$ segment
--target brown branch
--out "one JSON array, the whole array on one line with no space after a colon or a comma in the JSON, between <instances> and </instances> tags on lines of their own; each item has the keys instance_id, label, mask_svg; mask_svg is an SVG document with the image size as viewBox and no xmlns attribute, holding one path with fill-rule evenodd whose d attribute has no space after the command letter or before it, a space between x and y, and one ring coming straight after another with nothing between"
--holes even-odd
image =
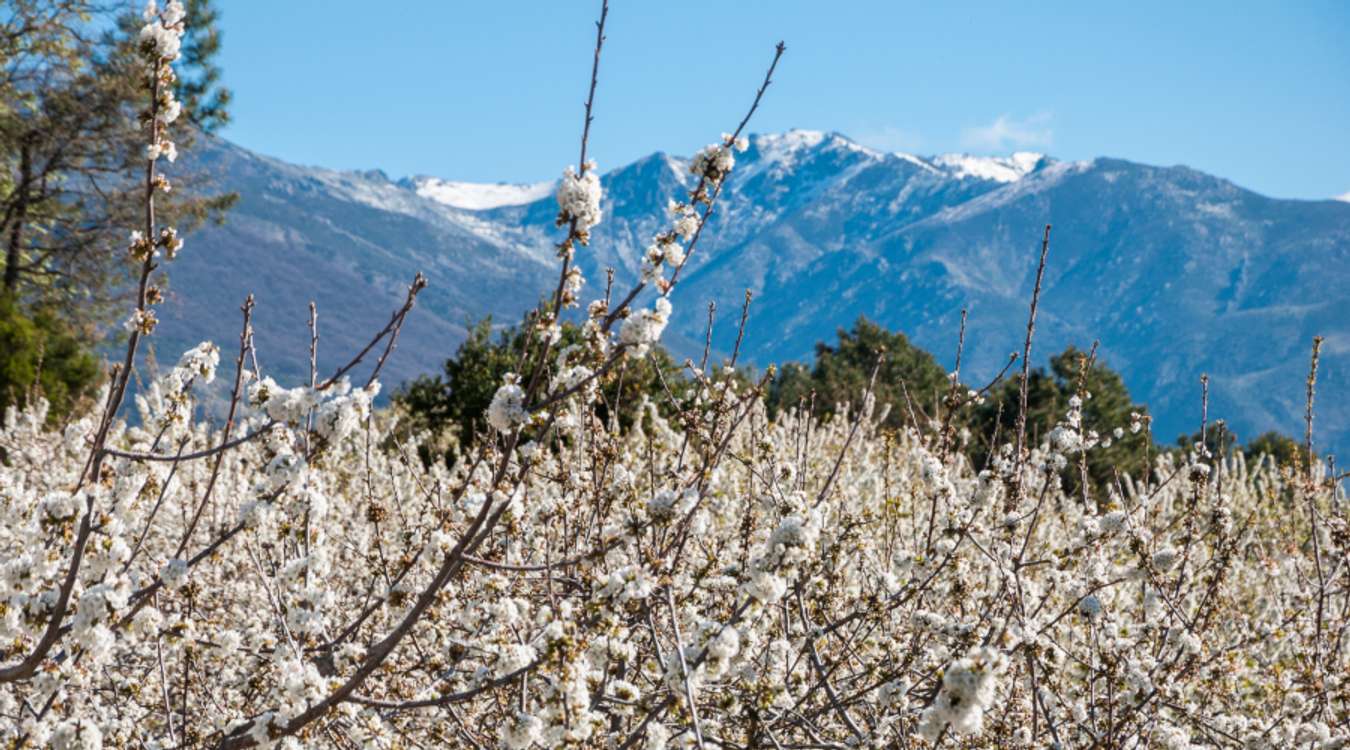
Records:
<instances>
[{"instance_id":1,"label":"brown branch","mask_svg":"<svg viewBox=\"0 0 1350 750\"><path fill-rule=\"evenodd\" d=\"M1008 501L1014 506L1022 499L1023 483L1023 471L1025 464L1029 377L1031 351L1037 313L1048 251L1051 225L1047 224L1044 231L1022 355L1022 367L1019 391L1019 409L1016 425L1017 430L1016 449L1016 474L1014 478L1014 491Z\"/></svg>"},{"instance_id":2,"label":"brown branch","mask_svg":"<svg viewBox=\"0 0 1350 750\"><path fill-rule=\"evenodd\" d=\"M316 390L322 391L331 387L344 375L358 365L379 341L390 335L396 337L403 324L404 320L415 304L416 297L427 285L426 278L418 271L409 287L403 306L392 315L390 320L386 325L356 356L345 365L340 368L320 385L316 386ZM379 364L383 364L383 356Z\"/></svg>"}]
</instances>

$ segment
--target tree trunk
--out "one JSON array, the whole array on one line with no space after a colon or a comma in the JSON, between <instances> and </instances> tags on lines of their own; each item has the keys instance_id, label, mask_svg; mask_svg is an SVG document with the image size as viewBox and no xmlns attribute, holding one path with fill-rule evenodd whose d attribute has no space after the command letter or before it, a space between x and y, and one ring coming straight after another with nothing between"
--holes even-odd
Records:
<instances>
[{"instance_id":1,"label":"tree trunk","mask_svg":"<svg viewBox=\"0 0 1350 750\"><path fill-rule=\"evenodd\" d=\"M21 147L19 178L17 182L14 209L11 221L6 252L3 284L5 295L15 294L18 285L20 269L22 237L27 215L29 199L29 188L32 178L31 150L25 139L25 143Z\"/></svg>"}]
</instances>

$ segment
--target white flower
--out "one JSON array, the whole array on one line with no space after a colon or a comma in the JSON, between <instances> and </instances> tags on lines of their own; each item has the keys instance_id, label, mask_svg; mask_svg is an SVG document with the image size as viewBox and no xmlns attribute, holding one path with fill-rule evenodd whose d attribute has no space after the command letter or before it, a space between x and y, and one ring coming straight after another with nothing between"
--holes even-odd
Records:
<instances>
[{"instance_id":1,"label":"white flower","mask_svg":"<svg viewBox=\"0 0 1350 750\"><path fill-rule=\"evenodd\" d=\"M644 738L644 750L667 750L670 737L670 730L663 724L658 721L654 721L647 725Z\"/></svg>"},{"instance_id":2,"label":"white flower","mask_svg":"<svg viewBox=\"0 0 1350 750\"><path fill-rule=\"evenodd\" d=\"M763 604L773 604L780 600L787 591L787 582L770 571L755 570L750 573L750 579L741 585L744 592Z\"/></svg>"},{"instance_id":3,"label":"white flower","mask_svg":"<svg viewBox=\"0 0 1350 750\"><path fill-rule=\"evenodd\" d=\"M713 183L720 182L731 171L735 164L735 158L731 148L724 144L711 144L699 151L691 161L690 170L694 175L704 178Z\"/></svg>"},{"instance_id":4,"label":"white flower","mask_svg":"<svg viewBox=\"0 0 1350 750\"><path fill-rule=\"evenodd\" d=\"M641 310L626 319L620 329L618 341L628 347L635 355L640 356L646 353L652 344L658 342L669 320L672 310L671 302L664 296L657 299L652 310Z\"/></svg>"},{"instance_id":5,"label":"white flower","mask_svg":"<svg viewBox=\"0 0 1350 750\"><path fill-rule=\"evenodd\" d=\"M149 55L164 60L172 61L178 58L181 46L181 31L165 27L162 23L153 19L140 30L139 41L141 47Z\"/></svg>"},{"instance_id":6,"label":"white flower","mask_svg":"<svg viewBox=\"0 0 1350 750\"><path fill-rule=\"evenodd\" d=\"M593 163L588 163L584 174L579 176L571 166L565 170L557 192L557 200L562 218L567 221L575 221L579 232L585 233L601 222L602 217L601 200L602 192L598 174Z\"/></svg>"},{"instance_id":7,"label":"white flower","mask_svg":"<svg viewBox=\"0 0 1350 750\"><path fill-rule=\"evenodd\" d=\"M975 734L981 732L984 712L992 705L995 698L996 679L1007 666L1007 659L1001 652L989 647L979 647L966 656L951 663L943 673L942 687L936 699L921 715L919 732L931 742L949 725L954 734Z\"/></svg>"},{"instance_id":8,"label":"white flower","mask_svg":"<svg viewBox=\"0 0 1350 750\"><path fill-rule=\"evenodd\" d=\"M76 498L68 493L59 491L47 494L44 498L41 505L43 519L57 522L72 519L78 511L78 502Z\"/></svg>"},{"instance_id":9,"label":"white flower","mask_svg":"<svg viewBox=\"0 0 1350 750\"><path fill-rule=\"evenodd\" d=\"M525 391L518 385L515 374L509 373L505 377L506 382L496 391L488 409L487 418L490 425L499 432L506 433L527 422L530 416L524 406Z\"/></svg>"},{"instance_id":10,"label":"white flower","mask_svg":"<svg viewBox=\"0 0 1350 750\"><path fill-rule=\"evenodd\" d=\"M1169 547L1165 547L1160 549L1153 555L1152 560L1153 565L1161 572L1166 572L1172 568L1180 558L1179 553L1173 548Z\"/></svg>"},{"instance_id":11,"label":"white flower","mask_svg":"<svg viewBox=\"0 0 1350 750\"><path fill-rule=\"evenodd\" d=\"M177 120L181 113L181 103L175 99L171 99L163 104L157 115L159 120L163 123L168 124ZM167 157L173 162L176 157L176 147L173 153L173 155ZM172 142L168 146L173 147Z\"/></svg>"},{"instance_id":12,"label":"white flower","mask_svg":"<svg viewBox=\"0 0 1350 750\"><path fill-rule=\"evenodd\" d=\"M154 310L146 309L147 310L135 309L123 324L123 328L128 332L138 332L143 335L148 335L152 333L158 322L157 317Z\"/></svg>"},{"instance_id":13,"label":"white flower","mask_svg":"<svg viewBox=\"0 0 1350 750\"><path fill-rule=\"evenodd\" d=\"M542 735L543 723L538 717L522 712L517 712L516 717L504 727L502 737L503 745L510 750L524 750L540 740Z\"/></svg>"},{"instance_id":14,"label":"white flower","mask_svg":"<svg viewBox=\"0 0 1350 750\"><path fill-rule=\"evenodd\" d=\"M199 383L206 384L213 382L219 362L219 350L212 342L203 342L195 347L186 351L180 358L177 368L191 374Z\"/></svg>"},{"instance_id":15,"label":"white flower","mask_svg":"<svg viewBox=\"0 0 1350 750\"><path fill-rule=\"evenodd\" d=\"M528 644L509 644L498 649L497 658L494 664L494 676L500 678L514 673L526 668L536 660L538 656L536 649Z\"/></svg>"},{"instance_id":16,"label":"white flower","mask_svg":"<svg viewBox=\"0 0 1350 750\"><path fill-rule=\"evenodd\" d=\"M736 628L731 626L724 626L719 629L718 633L709 643L707 649L707 656L713 660L726 660L734 658L740 652L740 635Z\"/></svg>"},{"instance_id":17,"label":"white flower","mask_svg":"<svg viewBox=\"0 0 1350 750\"><path fill-rule=\"evenodd\" d=\"M671 242L664 245L664 259L666 264L672 267L677 267L683 264L685 259L685 248L677 242Z\"/></svg>"},{"instance_id":18,"label":"white flower","mask_svg":"<svg viewBox=\"0 0 1350 750\"><path fill-rule=\"evenodd\" d=\"M161 568L160 577L167 589L171 591L175 591L181 588L187 580L189 569L185 560L175 558L170 560Z\"/></svg>"},{"instance_id":19,"label":"white flower","mask_svg":"<svg viewBox=\"0 0 1350 750\"><path fill-rule=\"evenodd\" d=\"M694 208L687 204L668 201L668 211L673 222L673 231L683 241L689 241L697 231L699 224L698 214Z\"/></svg>"},{"instance_id":20,"label":"white flower","mask_svg":"<svg viewBox=\"0 0 1350 750\"><path fill-rule=\"evenodd\" d=\"M96 723L90 718L74 720L68 720L61 723L53 730L50 741L50 746L56 750L100 750L103 746L103 738L102 733Z\"/></svg>"}]
</instances>

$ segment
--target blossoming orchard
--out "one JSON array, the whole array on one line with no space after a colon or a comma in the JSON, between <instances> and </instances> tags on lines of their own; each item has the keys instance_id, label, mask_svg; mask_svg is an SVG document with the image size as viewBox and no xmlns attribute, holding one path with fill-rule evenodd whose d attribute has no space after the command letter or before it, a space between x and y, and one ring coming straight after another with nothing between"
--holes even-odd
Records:
<instances>
[{"instance_id":1,"label":"blossoming orchard","mask_svg":"<svg viewBox=\"0 0 1350 750\"><path fill-rule=\"evenodd\" d=\"M1040 445L1025 430L988 437L997 448L987 466L970 465L941 414L916 415L902 431L882 428L883 411L869 387L825 420L795 409L768 417L762 387L704 363L687 363L695 394L664 411L645 399L625 429L597 415L601 383L656 345L672 313L671 297L745 145L743 134L785 50L780 43L745 120L690 161L696 187L670 199L669 227L652 238L635 288L595 290L574 265L603 217L601 180L586 153L608 8L600 15L580 156L558 185L558 284L526 319L526 346L483 417L484 430L453 466L425 465L393 415L373 408L379 373L425 281L417 277L389 322L347 366L300 383L278 383L257 366L249 301L244 303L238 342L199 345L127 399L142 342L156 331L154 272L162 262L192 263L191 245L155 221L154 198L170 184L158 168L177 154L169 133L180 109L171 92L185 14L180 1L149 4L141 37L145 72L145 218L127 252L141 273L126 346L93 413L51 430L42 401L6 413L0 440L0 735L5 747L682 748L1167 747L1342 748L1350 735L1350 535L1345 497L1328 466L1311 460L1296 472L1195 449L1150 457L1151 472L1067 489L1060 476L1135 424L1086 424L1083 391ZM218 377L231 386L227 417L207 418L199 392ZM954 377L943 409L953 413L981 396ZM582 320L580 343L562 345L562 320ZM1022 363L1031 349L1035 298Z\"/></svg>"}]
</instances>

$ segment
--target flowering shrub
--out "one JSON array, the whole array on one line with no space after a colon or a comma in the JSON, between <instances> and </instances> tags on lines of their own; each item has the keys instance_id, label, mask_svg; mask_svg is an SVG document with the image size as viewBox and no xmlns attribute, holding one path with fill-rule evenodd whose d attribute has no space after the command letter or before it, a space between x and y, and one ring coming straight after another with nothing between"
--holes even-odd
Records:
<instances>
[{"instance_id":1,"label":"flowering shrub","mask_svg":"<svg viewBox=\"0 0 1350 750\"><path fill-rule=\"evenodd\" d=\"M560 280L553 297L531 315L530 345L487 409L489 429L453 467L423 464L388 416L370 409L379 383L350 384L351 367L383 341L377 374L423 281L368 348L329 378L286 387L257 372L246 304L228 420L217 428L197 418L197 391L219 375L220 350L207 343L193 349L135 399L136 424L115 417L127 381L122 369L105 389L104 411L51 431L41 403L5 415L0 472L0 734L9 746L100 747L864 747L987 746L1336 748L1346 745L1349 689L1346 499L1321 466L1298 478L1204 452L1158 457L1146 477L1125 475L1102 495L1065 492L1058 470L1100 446L1075 406L1051 441L1019 452L1005 435L987 469L975 471L939 431L887 429L870 387L826 421L789 409L770 421L762 403L763 386L693 366L694 396L669 420L647 399L630 430L611 429L595 418L596 378L638 357L658 339L672 308L668 297L733 166L739 128L693 161L698 182L655 245L660 280L587 305L581 340L561 347L551 332L581 284L570 262L602 213L591 166L560 186ZM145 46L157 65L176 47L153 30Z\"/></svg>"}]
</instances>

